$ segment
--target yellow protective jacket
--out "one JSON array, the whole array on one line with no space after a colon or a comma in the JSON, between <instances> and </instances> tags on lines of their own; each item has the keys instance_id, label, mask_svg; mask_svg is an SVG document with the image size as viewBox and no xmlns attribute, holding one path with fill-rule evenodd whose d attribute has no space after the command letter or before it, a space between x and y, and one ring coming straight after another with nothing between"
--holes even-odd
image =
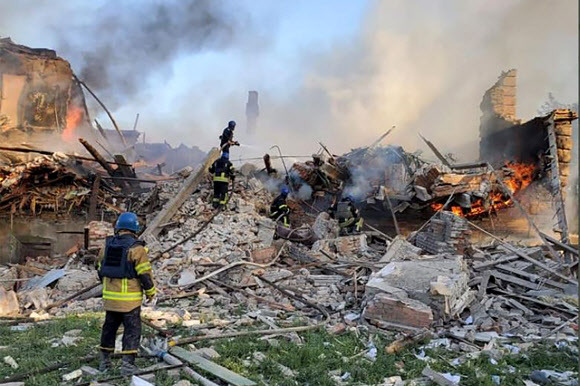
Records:
<instances>
[{"instance_id":1,"label":"yellow protective jacket","mask_svg":"<svg viewBox=\"0 0 580 386\"><path fill-rule=\"evenodd\" d=\"M129 262L134 264L135 270L137 274L137 278L133 279L125 278L119 278L101 277L103 288L102 296L105 310L117 312L128 312L142 305L143 293L147 296L154 296L156 291L153 279L152 267L147 254L147 249L141 245L135 245L129 249L127 257ZM99 254L98 265L99 270L105 254L105 248L102 248ZM120 235L128 233L121 230Z\"/></svg>"}]
</instances>

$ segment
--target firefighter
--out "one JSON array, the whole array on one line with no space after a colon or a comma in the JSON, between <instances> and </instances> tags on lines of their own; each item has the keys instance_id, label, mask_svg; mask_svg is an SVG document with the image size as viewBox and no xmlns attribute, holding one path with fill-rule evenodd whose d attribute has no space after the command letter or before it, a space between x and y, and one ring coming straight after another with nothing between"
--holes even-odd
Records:
<instances>
[{"instance_id":1,"label":"firefighter","mask_svg":"<svg viewBox=\"0 0 580 386\"><path fill-rule=\"evenodd\" d=\"M209 169L209 172L213 174L213 184L214 190L213 201L212 203L214 208L222 207L223 208L227 202L228 198L228 190L230 178L233 182L235 178L233 165L229 160L229 153L224 151L219 159L215 161Z\"/></svg>"},{"instance_id":2,"label":"firefighter","mask_svg":"<svg viewBox=\"0 0 580 386\"><path fill-rule=\"evenodd\" d=\"M329 211L332 218L336 218L339 222L340 234L341 236L358 233L362 230L363 220L359 211L354 204L354 197L348 195L339 202L332 205Z\"/></svg>"},{"instance_id":3,"label":"firefighter","mask_svg":"<svg viewBox=\"0 0 580 386\"><path fill-rule=\"evenodd\" d=\"M280 194L276 197L271 205L270 210L270 218L276 221L284 226L284 227L289 228L290 224L289 218L290 210L286 202L289 193L289 189L285 186L283 186Z\"/></svg>"},{"instance_id":4,"label":"firefighter","mask_svg":"<svg viewBox=\"0 0 580 386\"><path fill-rule=\"evenodd\" d=\"M147 301L153 301L156 290L153 280L152 267L147 255L147 250L143 241L137 239L139 225L136 213L126 212L120 215L115 226L115 235L107 237L105 246L100 252L98 262L98 274L103 286L102 295L106 315L102 331L100 347L101 352L100 371L107 371L111 365L110 356L114 351L117 330L122 323L124 328L122 340L122 360L121 373L126 375L138 370L134 363L139 349L141 333L141 320L140 316L143 294L147 297Z\"/></svg>"},{"instance_id":5,"label":"firefighter","mask_svg":"<svg viewBox=\"0 0 580 386\"><path fill-rule=\"evenodd\" d=\"M236 122L234 121L229 121L228 126L224 129L222 134L219 138L220 140L220 149L224 152L228 152L229 154L229 150L230 146L235 145L239 146L239 142L233 140L234 130L235 130Z\"/></svg>"}]
</instances>

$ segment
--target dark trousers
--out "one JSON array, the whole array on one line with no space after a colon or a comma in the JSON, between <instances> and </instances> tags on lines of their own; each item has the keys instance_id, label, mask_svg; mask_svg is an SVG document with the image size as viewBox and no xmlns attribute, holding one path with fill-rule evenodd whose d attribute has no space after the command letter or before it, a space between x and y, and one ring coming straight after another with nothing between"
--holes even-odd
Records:
<instances>
[{"instance_id":1,"label":"dark trousers","mask_svg":"<svg viewBox=\"0 0 580 386\"><path fill-rule=\"evenodd\" d=\"M102 351L109 352L113 352L115 348L115 342L117 331L122 323L124 327L122 342L122 350L121 354L131 354L136 355L139 349L141 333L141 328L140 307L138 307L129 312L120 312L106 311L105 321L102 329L101 342L100 347Z\"/></svg>"},{"instance_id":2,"label":"dark trousers","mask_svg":"<svg viewBox=\"0 0 580 386\"><path fill-rule=\"evenodd\" d=\"M213 202L213 206L216 208L222 205L225 205L227 201L228 190L229 184L226 182L214 181L213 183L214 191Z\"/></svg>"}]
</instances>

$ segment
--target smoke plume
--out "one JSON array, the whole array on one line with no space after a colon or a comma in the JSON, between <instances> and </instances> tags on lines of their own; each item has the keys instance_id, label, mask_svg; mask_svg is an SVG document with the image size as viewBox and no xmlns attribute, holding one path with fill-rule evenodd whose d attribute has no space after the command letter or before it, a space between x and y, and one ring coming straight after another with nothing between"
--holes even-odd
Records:
<instances>
[{"instance_id":1,"label":"smoke plume","mask_svg":"<svg viewBox=\"0 0 580 386\"><path fill-rule=\"evenodd\" d=\"M554 90L566 101L576 101L578 89L577 3L572 1L547 2L539 1L404 1L373 1L359 36L352 41L336 44L331 52L311 55L307 61L309 68L300 86L281 103L265 106L272 96L262 94L261 126L276 127L277 136L285 136L283 143L291 143L304 136L304 144L314 138L323 140L334 152L340 153L352 147L367 145L394 124L398 127L384 143L399 144L411 151L421 147L428 158L436 159L416 135L420 132L437 145L442 152L454 151L464 160L476 159L480 113L479 106L484 92L493 85L502 71L511 68L518 68L517 115L525 121L531 119L549 91Z\"/></svg>"},{"instance_id":2,"label":"smoke plume","mask_svg":"<svg viewBox=\"0 0 580 386\"><path fill-rule=\"evenodd\" d=\"M435 159L416 134L421 132L444 152L456 152L461 162L477 158L479 107L484 91L494 84L502 70L518 68L517 116L525 121L533 117L548 93L553 91L564 104L576 102L578 91L578 2L571 0L550 1L534 0L489 1L370 0L355 33L320 46L305 41L284 55L275 49L288 13L283 5L267 6L251 1L106 1L82 2L25 0L4 4L0 19L3 35L11 35L17 43L53 48L70 61L76 73L100 94L122 126L130 126L137 112L141 113L140 127L147 131L147 140L196 145L206 149L215 145L221 130L230 119L238 120L237 139L258 149L236 148L237 156L263 155L276 142L288 154L312 154L321 140L337 155L357 146L366 146L395 124L396 129L383 143L400 144L408 150L424 149L426 158ZM259 90L261 111L255 138L244 132L245 104L248 90ZM313 8L311 15L309 7L299 2L305 17L328 18L330 12L340 12L340 5L329 4L328 9ZM210 57L213 65L198 66Z\"/></svg>"}]
</instances>

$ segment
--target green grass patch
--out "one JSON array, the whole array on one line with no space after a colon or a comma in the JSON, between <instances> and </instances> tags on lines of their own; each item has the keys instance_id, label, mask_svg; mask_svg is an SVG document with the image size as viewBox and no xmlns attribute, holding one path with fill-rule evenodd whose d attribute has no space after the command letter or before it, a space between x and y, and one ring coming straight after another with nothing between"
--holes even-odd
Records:
<instances>
[{"instance_id":1,"label":"green grass patch","mask_svg":"<svg viewBox=\"0 0 580 386\"><path fill-rule=\"evenodd\" d=\"M261 384L278 385L335 385L331 374L351 373L346 384L380 384L386 377L398 375L407 380L418 377L427 363L415 357L416 348L412 347L395 355L387 355L383 349L391 340L384 336L349 333L339 336L333 336L322 330L300 334L301 342L296 343L281 337L271 339L274 344L257 336L251 336L200 342L196 346L213 346L221 356L216 362ZM16 371L0 361L0 378L45 367L57 362L72 361L71 365L53 372L34 376L26 380L26 385L60 385L63 374L81 368L80 358L97 352L103 318L103 313L73 316L40 324L26 331L12 331L6 326L0 326L1 346L8 346L0 351L0 358L11 355L21 367ZM553 345L537 345L527 351L497 358L495 365L486 354L457 366L451 364L452 360L461 354L440 349L425 349L426 355L434 360L428 364L436 371L462 375L462 385L494 385L491 375L499 375L502 385L521 385L533 370L576 371L578 357L569 349L558 349ZM76 346L66 347L51 347L51 339L62 337L66 331L81 329L82 340L78 341ZM168 376L166 371L157 371L155 385L172 385L176 382ZM366 359L364 353L371 338L377 349L376 361ZM136 364L142 368L152 365L157 361L141 357ZM286 376L280 371L278 363L295 372L293 377ZM261 362L254 359L255 352L262 352L266 358ZM85 364L98 368L98 359ZM118 368L106 375L106 377L118 374ZM128 385L129 381L125 380L115 384ZM120 359L113 359L115 365L120 366ZM144 335L151 333L145 328ZM91 380L85 376L84 381Z\"/></svg>"}]
</instances>

